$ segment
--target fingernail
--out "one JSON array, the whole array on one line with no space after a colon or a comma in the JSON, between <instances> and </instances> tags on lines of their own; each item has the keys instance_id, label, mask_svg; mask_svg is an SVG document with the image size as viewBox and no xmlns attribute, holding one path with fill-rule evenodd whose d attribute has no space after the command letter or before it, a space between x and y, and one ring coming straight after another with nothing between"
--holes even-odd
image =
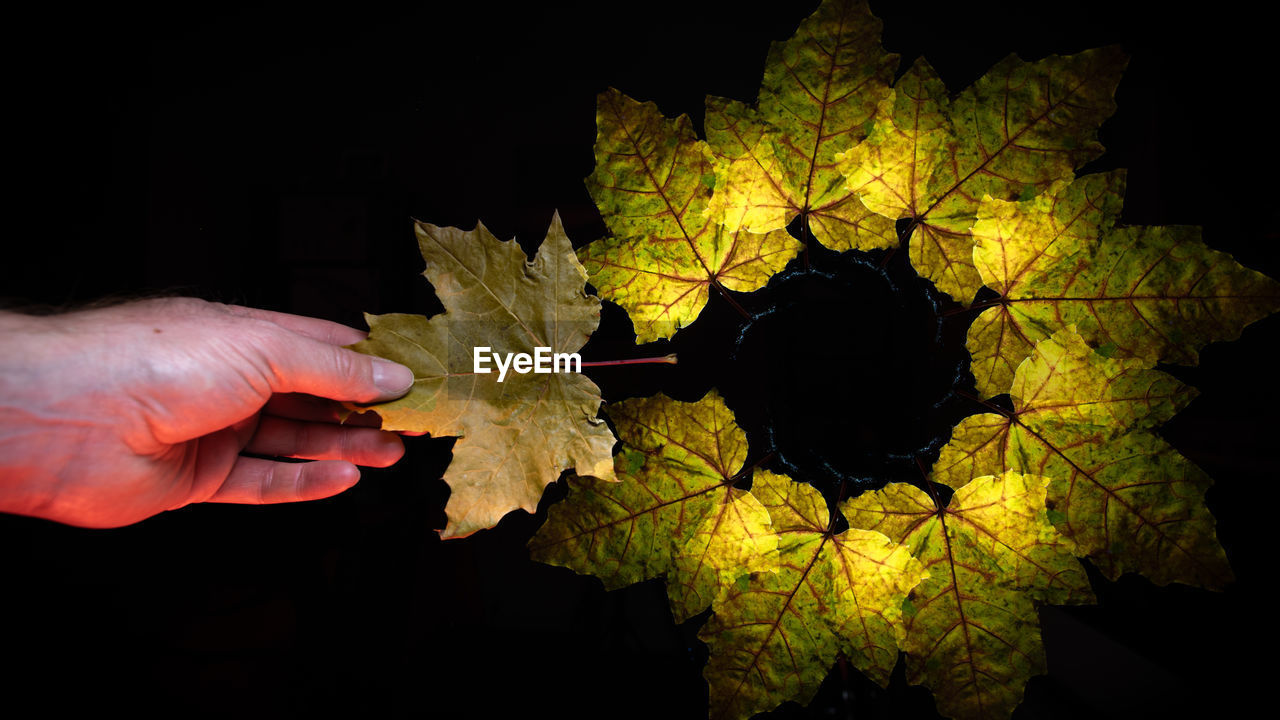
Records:
<instances>
[{"instance_id":1,"label":"fingernail","mask_svg":"<svg viewBox=\"0 0 1280 720\"><path fill-rule=\"evenodd\" d=\"M376 357L373 361L373 381L377 388L388 395L395 397L405 394L411 386L414 380L412 371L404 365Z\"/></svg>"}]
</instances>

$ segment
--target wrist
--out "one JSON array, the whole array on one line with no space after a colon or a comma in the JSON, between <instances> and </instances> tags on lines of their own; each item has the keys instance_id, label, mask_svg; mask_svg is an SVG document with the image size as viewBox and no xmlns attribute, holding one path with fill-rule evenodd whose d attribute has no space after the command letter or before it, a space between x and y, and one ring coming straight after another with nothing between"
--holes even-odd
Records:
<instances>
[{"instance_id":1,"label":"wrist","mask_svg":"<svg viewBox=\"0 0 1280 720\"><path fill-rule=\"evenodd\" d=\"M57 473L69 465L72 458L59 451L53 441L59 413L55 406L57 390L52 378L57 372L50 356L59 352L60 322L55 318L0 311L0 511L26 515L48 517L60 484ZM76 443L63 443L61 447L74 447Z\"/></svg>"}]
</instances>

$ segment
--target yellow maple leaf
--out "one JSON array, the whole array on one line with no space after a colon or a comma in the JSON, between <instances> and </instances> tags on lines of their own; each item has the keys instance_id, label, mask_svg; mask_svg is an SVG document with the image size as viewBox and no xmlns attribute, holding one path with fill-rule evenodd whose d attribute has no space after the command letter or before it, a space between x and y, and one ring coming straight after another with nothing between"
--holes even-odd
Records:
<instances>
[{"instance_id":1,"label":"yellow maple leaf","mask_svg":"<svg viewBox=\"0 0 1280 720\"><path fill-rule=\"evenodd\" d=\"M395 360L413 369L416 378L410 392L401 399L356 410L377 410L384 429L458 437L444 480L451 486L444 537L464 536L497 523L507 512L519 508L533 513L546 486L567 469L613 481L613 434L597 415L601 400L597 386L581 373L509 373L501 381L499 373L475 373L475 348L486 347L499 354L534 354L539 347L566 354L578 351L599 324L599 299L584 293L585 276L557 214L532 264L515 241L500 242L480 224L472 232L420 223L415 227L429 280L447 311L431 318L411 314L366 315L371 335L352 349Z\"/></svg>"},{"instance_id":2,"label":"yellow maple leaf","mask_svg":"<svg viewBox=\"0 0 1280 720\"><path fill-rule=\"evenodd\" d=\"M1046 670L1036 603L1058 604L1092 602L1094 597L1082 567L1073 555L1074 545L1056 532L1046 517L1046 478L1010 472L974 479L958 489L943 508L930 496L909 484L893 484L845 502L841 507L851 526L876 530L903 544L923 563L929 574L903 605L908 681L928 685L934 692L940 713L961 720L1007 716L1019 704L1027 679Z\"/></svg>"}]
</instances>

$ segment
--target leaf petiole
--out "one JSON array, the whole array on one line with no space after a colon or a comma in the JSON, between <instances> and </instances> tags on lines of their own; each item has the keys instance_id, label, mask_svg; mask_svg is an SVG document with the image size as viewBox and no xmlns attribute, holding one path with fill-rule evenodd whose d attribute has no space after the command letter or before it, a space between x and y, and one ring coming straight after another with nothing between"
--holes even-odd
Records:
<instances>
[{"instance_id":1,"label":"leaf petiole","mask_svg":"<svg viewBox=\"0 0 1280 720\"><path fill-rule=\"evenodd\" d=\"M582 367L593 367L614 366L644 364L677 364L677 357L674 353L660 357L639 358L616 360L585 362L580 363Z\"/></svg>"}]
</instances>

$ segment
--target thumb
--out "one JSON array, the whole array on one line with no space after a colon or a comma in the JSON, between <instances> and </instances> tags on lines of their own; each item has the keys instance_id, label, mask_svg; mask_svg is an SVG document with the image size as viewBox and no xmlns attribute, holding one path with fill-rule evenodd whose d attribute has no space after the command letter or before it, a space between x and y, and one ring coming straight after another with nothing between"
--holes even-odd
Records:
<instances>
[{"instance_id":1,"label":"thumb","mask_svg":"<svg viewBox=\"0 0 1280 720\"><path fill-rule=\"evenodd\" d=\"M265 348L266 359L271 368L270 379L272 391L278 393L304 393L333 400L366 403L391 400L406 394L414 382L413 373L407 366L284 331L278 341Z\"/></svg>"}]
</instances>

